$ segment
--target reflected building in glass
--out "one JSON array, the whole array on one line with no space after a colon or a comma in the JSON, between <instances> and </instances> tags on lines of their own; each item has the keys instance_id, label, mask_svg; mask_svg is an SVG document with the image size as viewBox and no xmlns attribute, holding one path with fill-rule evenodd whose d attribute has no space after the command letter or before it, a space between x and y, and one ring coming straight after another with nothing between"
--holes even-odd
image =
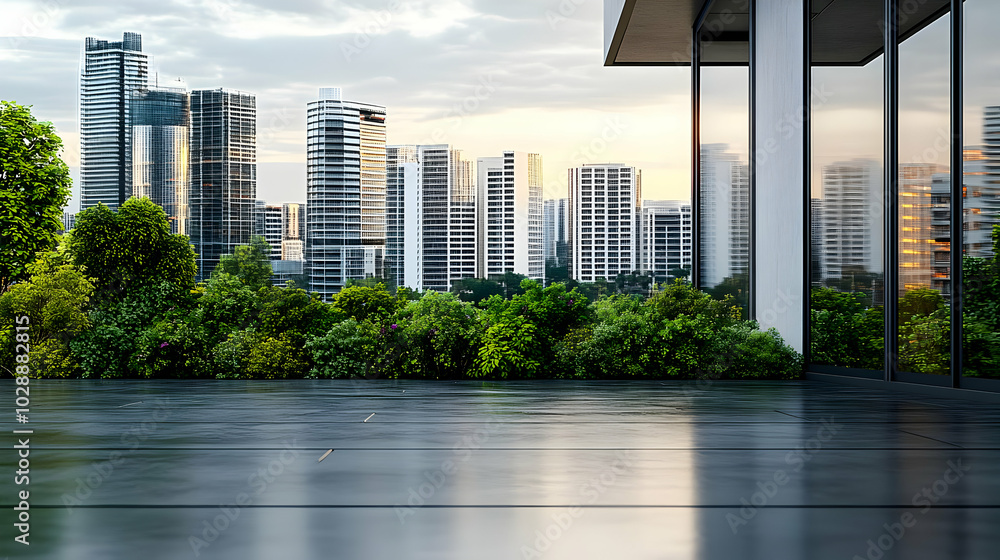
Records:
<instances>
[{"instance_id":1,"label":"reflected building in glass","mask_svg":"<svg viewBox=\"0 0 1000 560\"><path fill-rule=\"evenodd\" d=\"M846 275L862 273L881 273L883 269L883 254L881 242L883 223L882 167L878 161L864 159L849 160L824 166L822 176L822 203L814 218L815 234L819 235L820 264L823 278L838 280Z\"/></svg>"},{"instance_id":2,"label":"reflected building in glass","mask_svg":"<svg viewBox=\"0 0 1000 560\"><path fill-rule=\"evenodd\" d=\"M905 163L900 165L899 192L899 292L901 296L912 289L931 288L933 275L933 258L937 241L932 225L934 203L932 195L932 184L938 174L947 173L947 168L936 164L918 163Z\"/></svg>"},{"instance_id":3,"label":"reflected building in glass","mask_svg":"<svg viewBox=\"0 0 1000 560\"><path fill-rule=\"evenodd\" d=\"M163 87L162 88L138 89L133 92L131 104L132 136L132 171L131 175L133 195L147 198L164 209L170 223L171 233L189 235L190 208L189 204L190 194L189 167L190 157L190 99L185 87Z\"/></svg>"},{"instance_id":4,"label":"reflected building in glass","mask_svg":"<svg viewBox=\"0 0 1000 560\"><path fill-rule=\"evenodd\" d=\"M750 209L749 200L749 165L724 144L706 144L701 146L701 256L700 282L703 287L710 288L721 284L725 279L747 274L749 262Z\"/></svg>"}]
</instances>

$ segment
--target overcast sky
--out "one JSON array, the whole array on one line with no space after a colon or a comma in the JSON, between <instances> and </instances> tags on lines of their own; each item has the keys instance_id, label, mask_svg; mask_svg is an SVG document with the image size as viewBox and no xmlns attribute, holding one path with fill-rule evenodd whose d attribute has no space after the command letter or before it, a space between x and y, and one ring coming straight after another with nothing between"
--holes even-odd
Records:
<instances>
[{"instance_id":1,"label":"overcast sky","mask_svg":"<svg viewBox=\"0 0 1000 560\"><path fill-rule=\"evenodd\" d=\"M189 88L235 88L256 94L258 106L259 197L272 202L305 201L305 106L322 86L341 86L346 99L381 104L388 107L388 141L392 144L443 142L464 150L470 158L497 155L505 148L542 153L547 196L566 196L566 168L585 162L622 162L642 168L645 198L688 198L689 187L690 129L689 72L687 68L607 68L602 65L603 0L223 0L217 3L188 0L73 1L69 0L4 0L0 22L0 98L33 105L37 118L53 121L66 142L66 161L76 167L79 160L77 112L80 52L85 36L119 41L123 31L139 32L161 82L182 77ZM880 153L880 67L876 66L816 77L833 93L824 116L818 114L817 162ZM947 27L904 54L903 68L911 84L910 124L900 155L919 154L932 144L947 110ZM746 150L746 69L712 69L706 79L705 141L724 141ZM992 34L1000 17L995 0L970 0L971 24L984 27L969 40L982 44L992 57L976 65L992 84L998 73ZM967 110L977 115L986 102L1000 104L1000 91L976 88Z\"/></svg>"}]
</instances>

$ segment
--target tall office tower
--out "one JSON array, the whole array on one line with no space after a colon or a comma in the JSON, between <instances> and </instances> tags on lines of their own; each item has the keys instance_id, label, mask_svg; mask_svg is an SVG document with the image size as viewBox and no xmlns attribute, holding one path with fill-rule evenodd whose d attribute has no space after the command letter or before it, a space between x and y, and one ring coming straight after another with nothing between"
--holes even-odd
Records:
<instances>
[{"instance_id":1,"label":"tall office tower","mask_svg":"<svg viewBox=\"0 0 1000 560\"><path fill-rule=\"evenodd\" d=\"M811 198L810 218L811 232L810 244L811 276L810 282L814 285L822 285L822 281L825 276L826 264L825 256L823 248L825 230L823 221L824 201L822 198Z\"/></svg>"},{"instance_id":2,"label":"tall office tower","mask_svg":"<svg viewBox=\"0 0 1000 560\"><path fill-rule=\"evenodd\" d=\"M407 232L407 210L414 216L418 216L421 200L418 196L419 186L418 178L417 147L413 145L387 146L386 153L386 237L385 275L392 285L420 289L422 281L418 277L423 264L419 249L419 228L415 228L416 218L410 223L411 231Z\"/></svg>"},{"instance_id":3,"label":"tall office tower","mask_svg":"<svg viewBox=\"0 0 1000 560\"><path fill-rule=\"evenodd\" d=\"M147 198L164 209L170 223L173 234L189 235L190 199L189 164L190 158L190 98L184 87L170 88L138 89L133 91L131 103L132 137L132 193L136 196Z\"/></svg>"},{"instance_id":4,"label":"tall office tower","mask_svg":"<svg viewBox=\"0 0 1000 560\"><path fill-rule=\"evenodd\" d=\"M933 257L935 242L932 227L932 185L935 174L948 173L948 168L937 164L923 163L904 163L899 165L899 295L903 295L909 290L932 287L933 267Z\"/></svg>"},{"instance_id":5,"label":"tall office tower","mask_svg":"<svg viewBox=\"0 0 1000 560\"><path fill-rule=\"evenodd\" d=\"M281 223L281 229L280 260L304 261L304 246L306 226L306 205L297 203L286 203L282 206Z\"/></svg>"},{"instance_id":6,"label":"tall office tower","mask_svg":"<svg viewBox=\"0 0 1000 560\"><path fill-rule=\"evenodd\" d=\"M647 200L641 203L639 232L640 238L640 249L639 270L645 273L651 273L656 283L670 282L677 278L687 277L679 269L690 269L692 262L692 214L690 202Z\"/></svg>"},{"instance_id":7,"label":"tall office tower","mask_svg":"<svg viewBox=\"0 0 1000 560\"><path fill-rule=\"evenodd\" d=\"M147 87L148 56L142 52L140 34L125 32L122 41L111 42L90 37L86 38L81 62L80 107L81 211L101 203L115 209L132 195L131 164L132 149L131 145L132 127L130 106L134 90Z\"/></svg>"},{"instance_id":8,"label":"tall office tower","mask_svg":"<svg viewBox=\"0 0 1000 560\"><path fill-rule=\"evenodd\" d=\"M283 211L283 206L279 205L266 205L264 209L264 225L263 236L269 245L271 254L270 255L271 260L282 260L282 249L283 229L282 225Z\"/></svg>"},{"instance_id":9,"label":"tall office tower","mask_svg":"<svg viewBox=\"0 0 1000 560\"><path fill-rule=\"evenodd\" d=\"M556 266L565 266L567 261L568 219L568 198L544 200L543 211L543 234L544 256L546 264L551 262Z\"/></svg>"},{"instance_id":10,"label":"tall office tower","mask_svg":"<svg viewBox=\"0 0 1000 560\"><path fill-rule=\"evenodd\" d=\"M595 164L569 169L569 193L571 224L571 273L576 280L583 282L593 282L599 278L612 280L620 274L627 274L640 269L640 230L641 172L634 167L617 164Z\"/></svg>"},{"instance_id":11,"label":"tall office tower","mask_svg":"<svg viewBox=\"0 0 1000 560\"><path fill-rule=\"evenodd\" d=\"M748 273L749 255L750 216L749 193L749 168L747 163L740 160L737 154L729 152L727 144L706 144L701 146L701 287L710 288L720 284L725 278Z\"/></svg>"},{"instance_id":12,"label":"tall office tower","mask_svg":"<svg viewBox=\"0 0 1000 560\"><path fill-rule=\"evenodd\" d=\"M391 258L386 267L392 267L398 285L420 290L449 291L457 280L475 277L477 264L477 219L476 196L472 162L464 158L461 151L446 145L423 145L419 146L393 146L387 149L388 200L387 222L389 226L387 253Z\"/></svg>"},{"instance_id":13,"label":"tall office tower","mask_svg":"<svg viewBox=\"0 0 1000 560\"><path fill-rule=\"evenodd\" d=\"M197 253L198 279L203 280L209 277L222 255L232 253L237 245L249 243L254 227L254 211L256 203L256 104L254 95L226 89L196 90L191 92L191 160L190 164L191 182L191 240Z\"/></svg>"},{"instance_id":14,"label":"tall office tower","mask_svg":"<svg viewBox=\"0 0 1000 560\"><path fill-rule=\"evenodd\" d=\"M253 236L264 236L265 232L265 221L266 201L262 200L255 200L252 215L252 222L253 222L251 234Z\"/></svg>"},{"instance_id":15,"label":"tall office tower","mask_svg":"<svg viewBox=\"0 0 1000 560\"><path fill-rule=\"evenodd\" d=\"M307 266L312 289L327 299L344 287L348 280L383 275L383 261L386 242L386 180L385 107L342 100L340 88L321 88L318 101L309 102L307 110Z\"/></svg>"},{"instance_id":16,"label":"tall office tower","mask_svg":"<svg viewBox=\"0 0 1000 560\"><path fill-rule=\"evenodd\" d=\"M881 164L877 161L865 159L856 159L851 161L837 162L823 167L822 174L823 197L820 224L822 239L820 248L824 279L836 280L858 273L881 273L884 267L883 260L883 176Z\"/></svg>"},{"instance_id":17,"label":"tall office tower","mask_svg":"<svg viewBox=\"0 0 1000 560\"><path fill-rule=\"evenodd\" d=\"M478 186L479 227L477 277L493 277L511 272L544 282L543 222L542 199L542 160L540 154L510 151L505 151L501 157L479 158L477 163L478 171Z\"/></svg>"}]
</instances>

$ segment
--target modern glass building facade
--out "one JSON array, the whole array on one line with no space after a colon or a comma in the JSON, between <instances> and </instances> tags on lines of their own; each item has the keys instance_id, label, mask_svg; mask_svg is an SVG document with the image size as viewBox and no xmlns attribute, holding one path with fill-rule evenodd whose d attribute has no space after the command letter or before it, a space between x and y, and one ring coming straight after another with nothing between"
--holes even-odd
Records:
<instances>
[{"instance_id":1,"label":"modern glass building facade","mask_svg":"<svg viewBox=\"0 0 1000 560\"><path fill-rule=\"evenodd\" d=\"M457 280L475 277L477 262L477 212L473 162L465 158L462 152L449 145L390 146L387 151L387 268L396 284L418 290L450 291Z\"/></svg>"},{"instance_id":2,"label":"modern glass building facade","mask_svg":"<svg viewBox=\"0 0 1000 560\"><path fill-rule=\"evenodd\" d=\"M328 298L347 285L348 280L382 276L386 237L386 110L383 106L341 100L340 88L323 88L317 101L309 102L307 109L307 224L306 257L312 290Z\"/></svg>"},{"instance_id":3,"label":"modern glass building facade","mask_svg":"<svg viewBox=\"0 0 1000 560\"><path fill-rule=\"evenodd\" d=\"M132 195L131 164L132 112L130 108L133 92L147 87L148 71L148 56L142 52L141 34L125 32L122 41L109 41L88 37L85 41L81 64L79 119L80 125L81 211L101 203L114 209Z\"/></svg>"},{"instance_id":4,"label":"modern glass building facade","mask_svg":"<svg viewBox=\"0 0 1000 560\"><path fill-rule=\"evenodd\" d=\"M146 197L164 209L170 222L172 234L189 235L190 199L189 163L190 159L190 97L184 88L158 88L133 90L131 105L132 121L132 192L134 196Z\"/></svg>"},{"instance_id":5,"label":"modern glass building facade","mask_svg":"<svg viewBox=\"0 0 1000 560\"><path fill-rule=\"evenodd\" d=\"M506 151L499 157L477 158L478 183L477 187L480 231L478 253L477 277L486 278L501 276L509 272L520 274L539 281L544 280L544 270L542 176L542 160L540 154Z\"/></svg>"},{"instance_id":6,"label":"modern glass building facade","mask_svg":"<svg viewBox=\"0 0 1000 560\"><path fill-rule=\"evenodd\" d=\"M707 144L724 144L746 164L746 200L738 209L747 213L745 266L748 314L766 328L772 327L805 356L810 374L976 390L1000 391L1000 320L992 308L1000 298L1000 263L996 257L1000 168L1000 75L984 70L996 67L1000 57L990 39L1000 18L1000 5L988 0L856 1L844 0L614 0L606 3L605 65L676 65L692 67L692 202L695 235L693 282L709 289L718 278L707 265L706 255L719 250L724 229L710 199L714 181L706 172ZM725 91L743 79L745 92Z\"/></svg>"},{"instance_id":7,"label":"modern glass building facade","mask_svg":"<svg viewBox=\"0 0 1000 560\"><path fill-rule=\"evenodd\" d=\"M191 92L191 131L190 138L191 162L191 213L190 236L197 255L198 281L208 278L223 254L231 254L237 245L249 243L254 230L254 212L256 201L256 100L253 94L225 89L195 90Z\"/></svg>"},{"instance_id":8,"label":"modern glass building facade","mask_svg":"<svg viewBox=\"0 0 1000 560\"><path fill-rule=\"evenodd\" d=\"M543 220L544 228L543 233L544 255L547 266L551 264L555 266L568 266L569 198L560 198L558 199L548 199L543 201Z\"/></svg>"}]
</instances>

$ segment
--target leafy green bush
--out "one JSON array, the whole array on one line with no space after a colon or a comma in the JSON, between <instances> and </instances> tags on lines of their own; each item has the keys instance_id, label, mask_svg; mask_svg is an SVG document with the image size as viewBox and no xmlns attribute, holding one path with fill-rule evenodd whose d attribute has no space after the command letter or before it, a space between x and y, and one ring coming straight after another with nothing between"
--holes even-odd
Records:
<instances>
[{"instance_id":1,"label":"leafy green bush","mask_svg":"<svg viewBox=\"0 0 1000 560\"><path fill-rule=\"evenodd\" d=\"M216 377L220 379L272 379L303 378L307 372L307 362L303 350L294 347L285 337L277 338L248 329L231 333L228 338L217 346L213 351L217 372Z\"/></svg>"},{"instance_id":2,"label":"leafy green bush","mask_svg":"<svg viewBox=\"0 0 1000 560\"><path fill-rule=\"evenodd\" d=\"M362 377L367 373L374 343L372 339L353 318L334 325L325 335L310 338L304 347L311 356L313 365L307 376L309 378L341 378Z\"/></svg>"}]
</instances>

